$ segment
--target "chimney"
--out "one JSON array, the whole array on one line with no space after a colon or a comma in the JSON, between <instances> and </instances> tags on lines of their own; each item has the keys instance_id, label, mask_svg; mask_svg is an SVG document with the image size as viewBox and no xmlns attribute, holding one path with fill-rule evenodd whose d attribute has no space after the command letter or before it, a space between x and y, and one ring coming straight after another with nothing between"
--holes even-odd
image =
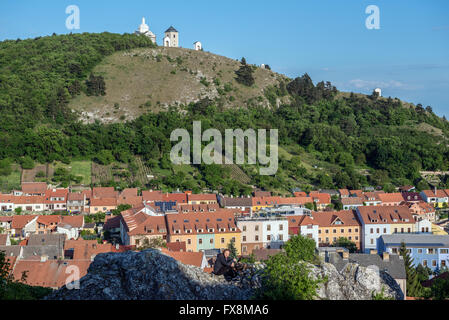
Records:
<instances>
[{"instance_id":1,"label":"chimney","mask_svg":"<svg viewBox=\"0 0 449 320\"><path fill-rule=\"evenodd\" d=\"M377 254L377 250L373 249L371 249L370 252L371 255L373 255Z\"/></svg>"},{"instance_id":2,"label":"chimney","mask_svg":"<svg viewBox=\"0 0 449 320\"><path fill-rule=\"evenodd\" d=\"M348 260L349 258L349 251L343 251L342 254L343 260Z\"/></svg>"},{"instance_id":3,"label":"chimney","mask_svg":"<svg viewBox=\"0 0 449 320\"><path fill-rule=\"evenodd\" d=\"M40 262L46 262L48 260L48 256L46 255L42 255L40 258Z\"/></svg>"},{"instance_id":4,"label":"chimney","mask_svg":"<svg viewBox=\"0 0 449 320\"><path fill-rule=\"evenodd\" d=\"M383 252L383 260L385 261L389 261L389 253L387 252Z\"/></svg>"}]
</instances>

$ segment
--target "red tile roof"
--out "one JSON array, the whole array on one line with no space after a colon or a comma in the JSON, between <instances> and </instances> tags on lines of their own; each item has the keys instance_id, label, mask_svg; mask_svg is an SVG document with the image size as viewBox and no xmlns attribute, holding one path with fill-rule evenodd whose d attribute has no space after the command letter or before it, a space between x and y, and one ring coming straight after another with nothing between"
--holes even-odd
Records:
<instances>
[{"instance_id":1,"label":"red tile roof","mask_svg":"<svg viewBox=\"0 0 449 320\"><path fill-rule=\"evenodd\" d=\"M101 207L99 206L110 207L117 206L117 199L115 198L93 198L95 199L91 199L91 203L90 206L93 207Z\"/></svg>"},{"instance_id":2,"label":"red tile roof","mask_svg":"<svg viewBox=\"0 0 449 320\"><path fill-rule=\"evenodd\" d=\"M116 191L115 192L114 187L94 187L92 190L92 194L93 198L117 198L118 194L118 191Z\"/></svg>"},{"instance_id":3,"label":"red tile roof","mask_svg":"<svg viewBox=\"0 0 449 320\"><path fill-rule=\"evenodd\" d=\"M359 206L358 209L363 220L364 224L403 224L408 223L412 224L416 222L415 221L412 214L410 210L407 206Z\"/></svg>"},{"instance_id":4,"label":"red tile roof","mask_svg":"<svg viewBox=\"0 0 449 320\"><path fill-rule=\"evenodd\" d=\"M97 254L111 252L113 247L111 243L102 244L98 244L96 240L85 240L80 239L76 240L66 240L64 244L64 250L74 249L73 260L91 260L92 256L99 255Z\"/></svg>"},{"instance_id":5,"label":"red tile roof","mask_svg":"<svg viewBox=\"0 0 449 320\"><path fill-rule=\"evenodd\" d=\"M14 215L11 224L11 229L21 229L28 223L36 217L38 216L34 215Z\"/></svg>"},{"instance_id":6,"label":"red tile roof","mask_svg":"<svg viewBox=\"0 0 449 320\"><path fill-rule=\"evenodd\" d=\"M203 252L187 252L175 251L171 251L164 249L160 250L165 254L186 265L192 265L197 267L201 267L203 262L204 254Z\"/></svg>"},{"instance_id":7,"label":"red tile roof","mask_svg":"<svg viewBox=\"0 0 449 320\"><path fill-rule=\"evenodd\" d=\"M81 228L84 224L84 218L82 215L79 215L75 216L61 216L62 223L68 224L69 225L75 228Z\"/></svg>"},{"instance_id":8,"label":"red tile roof","mask_svg":"<svg viewBox=\"0 0 449 320\"><path fill-rule=\"evenodd\" d=\"M180 241L178 242L167 242L167 249L170 251L186 251L186 242L184 241Z\"/></svg>"},{"instance_id":9,"label":"red tile roof","mask_svg":"<svg viewBox=\"0 0 449 320\"><path fill-rule=\"evenodd\" d=\"M43 196L15 196L14 201L15 204L25 205L28 204L44 204L45 202L45 197Z\"/></svg>"},{"instance_id":10,"label":"red tile roof","mask_svg":"<svg viewBox=\"0 0 449 320\"><path fill-rule=\"evenodd\" d=\"M359 226L361 225L357 218L357 214L352 210L341 210L343 211L320 212L313 212L312 215L315 223L322 227L329 227L336 226L337 221L341 222L340 226Z\"/></svg>"},{"instance_id":11,"label":"red tile roof","mask_svg":"<svg viewBox=\"0 0 449 320\"><path fill-rule=\"evenodd\" d=\"M54 288L59 288L66 284L67 275L71 273L66 271L69 266L77 266L80 272L79 274L80 278L87 274L87 270L91 262L92 261L75 261L71 260L61 261L49 260L45 262L38 261L22 260L18 260L14 268L13 275L16 280L20 281L23 272L27 272L26 284L33 286L38 286Z\"/></svg>"},{"instance_id":12,"label":"red tile roof","mask_svg":"<svg viewBox=\"0 0 449 320\"><path fill-rule=\"evenodd\" d=\"M47 188L47 184L44 182L23 182L21 186L22 188L22 192L26 194L43 194L46 192Z\"/></svg>"},{"instance_id":13,"label":"red tile roof","mask_svg":"<svg viewBox=\"0 0 449 320\"><path fill-rule=\"evenodd\" d=\"M188 201L217 201L217 195L215 194L192 194L188 196Z\"/></svg>"},{"instance_id":14,"label":"red tile roof","mask_svg":"<svg viewBox=\"0 0 449 320\"><path fill-rule=\"evenodd\" d=\"M381 203L399 203L403 201L404 201L403 197L401 193L383 193L378 195L379 199L383 202Z\"/></svg>"}]
</instances>

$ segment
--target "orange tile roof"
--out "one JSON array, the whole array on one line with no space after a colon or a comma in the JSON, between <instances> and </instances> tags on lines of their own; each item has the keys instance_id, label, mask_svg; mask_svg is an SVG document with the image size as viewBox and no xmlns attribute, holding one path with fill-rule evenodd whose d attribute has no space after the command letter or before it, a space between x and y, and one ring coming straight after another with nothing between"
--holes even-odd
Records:
<instances>
[{"instance_id":1,"label":"orange tile roof","mask_svg":"<svg viewBox=\"0 0 449 320\"><path fill-rule=\"evenodd\" d=\"M128 233L130 236L133 235L165 235L167 234L167 230L165 218L164 216L147 216L147 218L135 228Z\"/></svg>"},{"instance_id":2,"label":"orange tile roof","mask_svg":"<svg viewBox=\"0 0 449 320\"><path fill-rule=\"evenodd\" d=\"M115 198L93 198L95 199L91 199L91 203L90 206L93 207L97 207L101 206L110 207L117 206L117 199Z\"/></svg>"},{"instance_id":3,"label":"orange tile roof","mask_svg":"<svg viewBox=\"0 0 449 320\"><path fill-rule=\"evenodd\" d=\"M22 192L26 194L43 194L46 192L47 188L47 184L44 182L23 182L21 186L22 188Z\"/></svg>"},{"instance_id":4,"label":"orange tile roof","mask_svg":"<svg viewBox=\"0 0 449 320\"><path fill-rule=\"evenodd\" d=\"M341 196L349 196L349 190L347 189L340 189L338 190Z\"/></svg>"},{"instance_id":5,"label":"orange tile roof","mask_svg":"<svg viewBox=\"0 0 449 320\"><path fill-rule=\"evenodd\" d=\"M62 223L68 224L69 225L75 228L81 228L84 224L84 218L82 215L79 215L75 216L61 216Z\"/></svg>"},{"instance_id":6,"label":"orange tile roof","mask_svg":"<svg viewBox=\"0 0 449 320\"><path fill-rule=\"evenodd\" d=\"M14 215L11 224L11 229L21 229L32 220L36 217L38 216L36 215Z\"/></svg>"},{"instance_id":7,"label":"orange tile roof","mask_svg":"<svg viewBox=\"0 0 449 320\"><path fill-rule=\"evenodd\" d=\"M448 194L443 190L438 189L437 191L436 189L436 194L434 190L423 190L423 193L428 197L432 197L443 198L448 197Z\"/></svg>"},{"instance_id":8,"label":"orange tile roof","mask_svg":"<svg viewBox=\"0 0 449 320\"><path fill-rule=\"evenodd\" d=\"M14 278L19 281L20 281L23 272L27 272L26 284L33 286L38 286L54 288L60 288L65 284L67 277L70 272L66 273L67 268L70 266L77 266L80 272L79 276L82 277L87 274L87 270L91 262L92 261L76 261L72 260L60 261L50 260L43 262L36 260L32 261L28 260L18 260L16 263L13 273Z\"/></svg>"},{"instance_id":9,"label":"orange tile roof","mask_svg":"<svg viewBox=\"0 0 449 320\"><path fill-rule=\"evenodd\" d=\"M362 226L358 220L357 215L354 210L341 210L343 211L320 212L313 212L312 215L316 223L321 227L329 227L336 226L336 221L341 221L342 224L338 226Z\"/></svg>"},{"instance_id":10,"label":"orange tile roof","mask_svg":"<svg viewBox=\"0 0 449 320\"><path fill-rule=\"evenodd\" d=\"M143 197L141 196L128 196L124 197L120 196L117 201L117 203L118 205L123 204L127 204L133 206L139 206L143 204Z\"/></svg>"},{"instance_id":11,"label":"orange tile roof","mask_svg":"<svg viewBox=\"0 0 449 320\"><path fill-rule=\"evenodd\" d=\"M0 203L14 203L15 196L14 196L10 194L0 194Z\"/></svg>"},{"instance_id":12,"label":"orange tile roof","mask_svg":"<svg viewBox=\"0 0 449 320\"><path fill-rule=\"evenodd\" d=\"M92 196L95 198L116 198L118 195L118 191L116 191L115 192L114 187L94 187L92 190Z\"/></svg>"},{"instance_id":13,"label":"orange tile roof","mask_svg":"<svg viewBox=\"0 0 449 320\"><path fill-rule=\"evenodd\" d=\"M190 194L192 195L188 195L188 201L217 201L217 195L215 194Z\"/></svg>"},{"instance_id":14,"label":"orange tile roof","mask_svg":"<svg viewBox=\"0 0 449 320\"><path fill-rule=\"evenodd\" d=\"M138 196L138 189L136 188L126 188L120 193L120 197L134 197Z\"/></svg>"},{"instance_id":15,"label":"orange tile roof","mask_svg":"<svg viewBox=\"0 0 449 320\"><path fill-rule=\"evenodd\" d=\"M14 201L15 204L25 205L28 204L44 204L45 202L45 197L43 196L15 196Z\"/></svg>"},{"instance_id":16,"label":"orange tile roof","mask_svg":"<svg viewBox=\"0 0 449 320\"><path fill-rule=\"evenodd\" d=\"M403 201L404 201L403 197L401 193L383 193L378 195L379 199L383 202L381 203L399 203Z\"/></svg>"},{"instance_id":17,"label":"orange tile roof","mask_svg":"<svg viewBox=\"0 0 449 320\"><path fill-rule=\"evenodd\" d=\"M403 224L408 223L412 224L416 222L415 221L412 214L410 210L407 206L359 206L358 209L363 220L364 224Z\"/></svg>"},{"instance_id":18,"label":"orange tile roof","mask_svg":"<svg viewBox=\"0 0 449 320\"><path fill-rule=\"evenodd\" d=\"M98 244L96 240L85 240L79 239L77 240L66 240L64 244L64 250L74 249L73 260L88 260L90 261L93 255L97 255L101 253L106 253L112 251L112 244L108 243L104 244Z\"/></svg>"},{"instance_id":19,"label":"orange tile roof","mask_svg":"<svg viewBox=\"0 0 449 320\"><path fill-rule=\"evenodd\" d=\"M148 191L144 190L146 191L142 191L142 196L144 201L147 202L162 201L162 192L160 191Z\"/></svg>"},{"instance_id":20,"label":"orange tile roof","mask_svg":"<svg viewBox=\"0 0 449 320\"><path fill-rule=\"evenodd\" d=\"M61 222L61 216L59 215L39 215L37 221L39 223L48 226L54 224L52 225L56 225Z\"/></svg>"},{"instance_id":21,"label":"orange tile roof","mask_svg":"<svg viewBox=\"0 0 449 320\"><path fill-rule=\"evenodd\" d=\"M315 202L319 203L320 204L330 204L331 202L331 198L330 194L324 193L315 193L317 194L312 194L311 196Z\"/></svg>"},{"instance_id":22,"label":"orange tile roof","mask_svg":"<svg viewBox=\"0 0 449 320\"><path fill-rule=\"evenodd\" d=\"M188 252L174 251L170 251L166 249L162 249L161 251L165 254L186 265L192 265L197 267L201 267L203 261L204 253L202 252Z\"/></svg>"}]
</instances>

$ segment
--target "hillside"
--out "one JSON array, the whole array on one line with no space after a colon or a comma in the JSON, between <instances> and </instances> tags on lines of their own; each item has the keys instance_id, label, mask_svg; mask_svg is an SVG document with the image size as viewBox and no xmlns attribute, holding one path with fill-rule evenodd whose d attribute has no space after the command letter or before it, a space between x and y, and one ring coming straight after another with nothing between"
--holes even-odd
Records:
<instances>
[{"instance_id":1,"label":"hillside","mask_svg":"<svg viewBox=\"0 0 449 320\"><path fill-rule=\"evenodd\" d=\"M94 74L103 76L106 84L106 96L88 96L82 93L70 102L69 107L82 113L80 118L85 122L92 122L97 119L104 123L135 119L146 112L156 112L164 110L173 105L187 105L205 98L218 99L220 105L226 108L240 106L245 106L249 104L269 107L270 103L264 95L264 91L267 87L279 85L280 81L288 81L287 77L259 67L254 68L255 86L248 87L238 83L235 79L235 72L240 66L240 62L221 56L206 52L180 48L169 48L160 47L156 48L135 49L124 52L118 52L106 58L92 70Z\"/></svg>"},{"instance_id":2,"label":"hillside","mask_svg":"<svg viewBox=\"0 0 449 320\"><path fill-rule=\"evenodd\" d=\"M55 184L76 186L93 184L123 188L128 186L167 190L217 191L236 196L249 194L254 186L286 195L291 189L340 188L360 189L365 186L378 186L387 191L393 190L395 186L413 184L419 189L429 188L428 184L421 176L421 171L449 171L449 122L433 113L431 108L403 102L397 99L341 92L329 82L312 80L307 74L292 79L268 70L206 52L184 49L155 47L146 37L104 33L63 35L23 40L0 42L0 185L2 190L11 190L22 181L41 180ZM279 169L274 176L260 176L258 165L172 165L169 155L173 144L169 138L174 129L184 128L191 132L193 121L202 121L203 128L217 128L223 135L225 129L279 129ZM439 187L449 187L449 174L439 178Z\"/></svg>"}]
</instances>

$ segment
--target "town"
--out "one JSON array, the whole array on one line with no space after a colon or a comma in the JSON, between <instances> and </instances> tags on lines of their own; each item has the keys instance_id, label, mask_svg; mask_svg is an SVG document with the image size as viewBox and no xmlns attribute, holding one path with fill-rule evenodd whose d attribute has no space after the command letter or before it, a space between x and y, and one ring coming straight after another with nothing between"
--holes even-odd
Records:
<instances>
[{"instance_id":1,"label":"town","mask_svg":"<svg viewBox=\"0 0 449 320\"><path fill-rule=\"evenodd\" d=\"M230 248L239 256L261 261L282 250L283 246L292 236L299 235L315 240L317 253L329 262L338 265L346 260L387 269L406 295L406 283L404 261L398 253L403 242L415 264L431 270L434 275L445 275L449 258L449 236L446 231L449 189L415 191L414 186L403 186L396 193L368 190L324 190L305 192L296 189L290 197L273 196L270 192L258 190L248 197L234 197L213 193L194 194L190 191L170 193L154 190L141 190L129 188L118 191L111 187L95 187L78 192L63 188L54 188L43 182L23 182L20 190L14 190L9 194L0 194L0 251L4 251L15 278L20 281L23 271L27 273L26 284L57 289L66 284L67 268L77 266L81 277L85 275L90 264L99 253L157 248L182 263L199 267L206 272L212 272L212 261L223 249Z\"/></svg>"}]
</instances>

